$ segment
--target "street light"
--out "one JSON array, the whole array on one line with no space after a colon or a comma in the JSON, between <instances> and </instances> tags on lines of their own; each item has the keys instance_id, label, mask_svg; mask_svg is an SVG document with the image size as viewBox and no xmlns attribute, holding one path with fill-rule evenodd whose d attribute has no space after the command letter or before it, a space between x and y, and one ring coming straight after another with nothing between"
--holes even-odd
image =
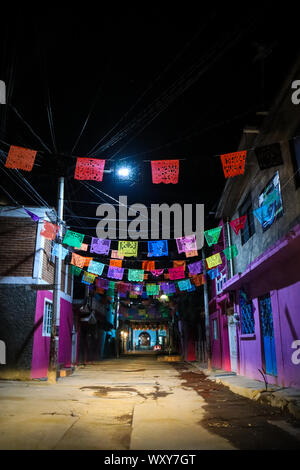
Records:
<instances>
[{"instance_id":1,"label":"street light","mask_svg":"<svg viewBox=\"0 0 300 470\"><path fill-rule=\"evenodd\" d=\"M128 167L123 167L119 168L117 172L120 177L125 177L125 178L129 176L130 174L130 168Z\"/></svg>"}]
</instances>

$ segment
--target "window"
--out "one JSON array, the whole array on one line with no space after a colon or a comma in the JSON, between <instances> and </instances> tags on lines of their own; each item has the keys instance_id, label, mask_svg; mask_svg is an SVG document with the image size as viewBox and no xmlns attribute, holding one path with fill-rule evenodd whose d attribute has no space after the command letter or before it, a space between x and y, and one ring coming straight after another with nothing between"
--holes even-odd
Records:
<instances>
[{"instance_id":1,"label":"window","mask_svg":"<svg viewBox=\"0 0 300 470\"><path fill-rule=\"evenodd\" d=\"M51 335L52 314L52 312L53 307L52 306L52 302L45 300L44 309L43 321L43 325L42 336L46 337L50 337Z\"/></svg>"},{"instance_id":2,"label":"window","mask_svg":"<svg viewBox=\"0 0 300 470\"><path fill-rule=\"evenodd\" d=\"M297 137L289 141L290 148L290 152L294 170L295 175L294 176L295 185L296 189L300 186L300 137Z\"/></svg>"},{"instance_id":3,"label":"window","mask_svg":"<svg viewBox=\"0 0 300 470\"><path fill-rule=\"evenodd\" d=\"M218 330L217 319L213 319L213 338L214 340L218 340Z\"/></svg>"},{"instance_id":4,"label":"window","mask_svg":"<svg viewBox=\"0 0 300 470\"><path fill-rule=\"evenodd\" d=\"M246 294L244 290L242 288L240 291L240 306L241 326L242 334L254 334L255 332L255 326L253 310L252 304L251 300L248 299Z\"/></svg>"},{"instance_id":5,"label":"window","mask_svg":"<svg viewBox=\"0 0 300 470\"><path fill-rule=\"evenodd\" d=\"M254 218L252 205L251 194L249 194L239 210L239 215L240 217L244 215L247 215L246 222L244 227L245 228L241 230L241 242L243 246L251 237L252 237L255 232Z\"/></svg>"},{"instance_id":6,"label":"window","mask_svg":"<svg viewBox=\"0 0 300 470\"><path fill-rule=\"evenodd\" d=\"M281 195L279 175L279 172L277 171L272 179L268 183L259 197L259 207L263 205L271 193L275 194L275 190L278 194L278 198L273 201L273 202L269 204L267 211L267 217L263 220L262 227L264 233L272 225L274 221L281 217L283 214L283 209Z\"/></svg>"}]
</instances>

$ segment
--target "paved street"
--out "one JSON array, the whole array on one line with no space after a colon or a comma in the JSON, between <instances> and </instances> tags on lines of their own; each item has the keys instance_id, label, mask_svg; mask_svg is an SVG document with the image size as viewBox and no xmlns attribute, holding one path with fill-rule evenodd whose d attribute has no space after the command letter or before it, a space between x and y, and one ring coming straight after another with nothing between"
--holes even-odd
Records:
<instances>
[{"instance_id":1,"label":"paved street","mask_svg":"<svg viewBox=\"0 0 300 470\"><path fill-rule=\"evenodd\" d=\"M78 368L73 375L59 380L55 386L44 382L22 382L0 381L0 449L110 449L114 450L159 449L189 450L214 449L296 449L300 447L300 430L290 416L282 416L278 410L264 406L234 394L222 385L210 382L200 371L181 363L158 362L155 356L129 356L116 360L110 360Z\"/></svg>"}]
</instances>

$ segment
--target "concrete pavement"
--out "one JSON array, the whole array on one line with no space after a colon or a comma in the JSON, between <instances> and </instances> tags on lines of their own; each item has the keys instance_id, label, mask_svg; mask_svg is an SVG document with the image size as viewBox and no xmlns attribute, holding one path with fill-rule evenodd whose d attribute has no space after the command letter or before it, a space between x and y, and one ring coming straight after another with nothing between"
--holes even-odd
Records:
<instances>
[{"instance_id":1,"label":"concrete pavement","mask_svg":"<svg viewBox=\"0 0 300 470\"><path fill-rule=\"evenodd\" d=\"M171 363L159 362L155 356L133 356L112 360L106 360L98 364L83 366L76 369L73 375L61 379L54 385L44 382L30 382L0 381L0 449L100 449L111 450L162 449L179 450L226 449L230 450L239 448L231 437L217 432L215 428L207 426L207 399L191 387L185 385L184 379L185 365L179 370ZM290 437L294 444L300 442L292 439L285 430L272 426L278 434Z\"/></svg>"}]
</instances>

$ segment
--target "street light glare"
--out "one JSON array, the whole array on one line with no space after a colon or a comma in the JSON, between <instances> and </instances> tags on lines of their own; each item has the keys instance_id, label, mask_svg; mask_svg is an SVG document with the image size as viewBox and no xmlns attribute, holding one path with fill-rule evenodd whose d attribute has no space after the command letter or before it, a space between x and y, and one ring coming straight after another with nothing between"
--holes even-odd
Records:
<instances>
[{"instance_id":1,"label":"street light glare","mask_svg":"<svg viewBox=\"0 0 300 470\"><path fill-rule=\"evenodd\" d=\"M128 167L123 167L118 170L118 175L121 176L125 177L129 176L130 171Z\"/></svg>"}]
</instances>

